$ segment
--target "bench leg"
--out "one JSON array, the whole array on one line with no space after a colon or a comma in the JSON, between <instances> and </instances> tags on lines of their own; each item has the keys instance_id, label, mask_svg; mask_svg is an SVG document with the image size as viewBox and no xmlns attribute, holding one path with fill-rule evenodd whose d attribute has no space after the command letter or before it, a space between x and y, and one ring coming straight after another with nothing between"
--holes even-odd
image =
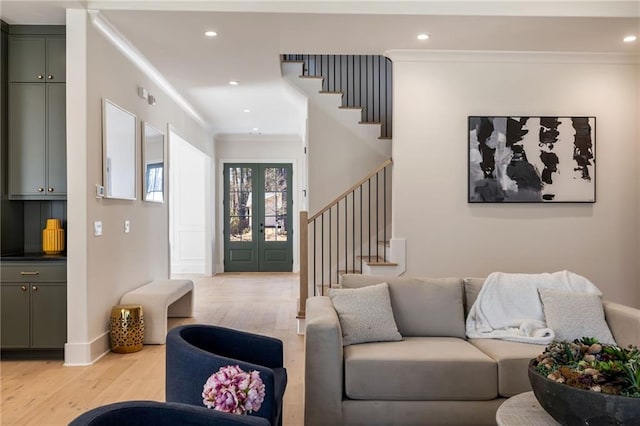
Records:
<instances>
[{"instance_id":1,"label":"bench leg","mask_svg":"<svg viewBox=\"0 0 640 426\"><path fill-rule=\"evenodd\" d=\"M155 306L148 304L143 306L143 312L145 329L144 344L165 344L167 331L167 312L168 310L166 305L159 306Z\"/></svg>"},{"instance_id":2,"label":"bench leg","mask_svg":"<svg viewBox=\"0 0 640 426\"><path fill-rule=\"evenodd\" d=\"M168 317L193 317L193 304L194 292L190 291L184 295L173 303L168 307Z\"/></svg>"}]
</instances>

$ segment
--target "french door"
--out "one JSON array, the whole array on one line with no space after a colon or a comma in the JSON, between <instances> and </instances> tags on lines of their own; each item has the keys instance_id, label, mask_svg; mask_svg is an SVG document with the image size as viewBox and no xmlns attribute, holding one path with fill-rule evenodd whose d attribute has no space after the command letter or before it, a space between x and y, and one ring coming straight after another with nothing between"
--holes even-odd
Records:
<instances>
[{"instance_id":1,"label":"french door","mask_svg":"<svg viewBox=\"0 0 640 426\"><path fill-rule=\"evenodd\" d=\"M291 272L293 263L292 244L291 189L292 169L290 164L232 163L224 163L224 272Z\"/></svg>"}]
</instances>

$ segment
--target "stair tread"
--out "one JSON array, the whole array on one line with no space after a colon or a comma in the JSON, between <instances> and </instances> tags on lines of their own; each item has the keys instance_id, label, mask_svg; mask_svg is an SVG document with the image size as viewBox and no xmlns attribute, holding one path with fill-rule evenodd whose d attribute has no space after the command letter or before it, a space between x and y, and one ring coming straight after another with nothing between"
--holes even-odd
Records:
<instances>
[{"instance_id":1,"label":"stair tread","mask_svg":"<svg viewBox=\"0 0 640 426\"><path fill-rule=\"evenodd\" d=\"M367 262L368 266L398 266L398 263L392 262Z\"/></svg>"}]
</instances>

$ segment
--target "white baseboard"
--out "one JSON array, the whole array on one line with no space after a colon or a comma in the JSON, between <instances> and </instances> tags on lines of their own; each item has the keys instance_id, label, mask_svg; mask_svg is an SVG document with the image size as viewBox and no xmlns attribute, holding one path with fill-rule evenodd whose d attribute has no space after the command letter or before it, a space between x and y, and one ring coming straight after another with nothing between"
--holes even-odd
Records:
<instances>
[{"instance_id":1,"label":"white baseboard","mask_svg":"<svg viewBox=\"0 0 640 426\"><path fill-rule=\"evenodd\" d=\"M110 351L109 332L107 331L89 342L81 343L66 343L64 350L64 366L84 366L91 365L100 359Z\"/></svg>"}]
</instances>

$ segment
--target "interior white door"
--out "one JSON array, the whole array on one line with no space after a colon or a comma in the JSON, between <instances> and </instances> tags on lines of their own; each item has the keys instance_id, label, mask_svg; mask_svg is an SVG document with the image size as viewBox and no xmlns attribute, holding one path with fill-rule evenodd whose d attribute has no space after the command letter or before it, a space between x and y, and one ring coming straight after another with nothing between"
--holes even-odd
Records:
<instances>
[{"instance_id":1,"label":"interior white door","mask_svg":"<svg viewBox=\"0 0 640 426\"><path fill-rule=\"evenodd\" d=\"M208 159L206 155L194 147L174 132L170 132L170 156L169 160L170 192L170 240L171 274L182 273L205 274L206 239L206 215L205 196Z\"/></svg>"}]
</instances>

